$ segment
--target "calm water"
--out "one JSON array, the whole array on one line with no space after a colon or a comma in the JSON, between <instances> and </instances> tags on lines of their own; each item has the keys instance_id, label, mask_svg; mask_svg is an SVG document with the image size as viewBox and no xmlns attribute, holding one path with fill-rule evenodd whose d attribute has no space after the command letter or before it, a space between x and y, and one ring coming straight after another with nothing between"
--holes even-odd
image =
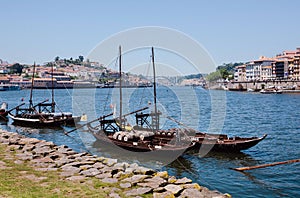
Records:
<instances>
[{"instance_id":1,"label":"calm water","mask_svg":"<svg viewBox=\"0 0 300 198\"><path fill-rule=\"evenodd\" d=\"M186 87L172 87L168 88L159 86L158 91L159 108L163 113L182 121L187 125L202 131L221 132L229 135L246 136L261 136L267 132L268 137L256 146L239 154L227 154L213 153L201 158L198 154L184 155L170 164L163 166L158 162L149 162L144 165L158 169L167 170L173 175L180 177L186 176L211 189L215 189L225 193L229 193L235 197L300 197L300 163L291 164L253 170L243 173L237 172L230 169L235 167L248 166L300 158L299 142L300 138L300 94L265 95L257 93L250 93L215 91L207 91L202 89ZM118 91L113 89L81 89L79 90L55 90L55 98L59 108L56 110L71 111L78 115L86 113L90 121L98 116L111 112L110 104L118 104ZM121 157L114 153L109 153L96 142L92 135L82 130L71 133L70 137L63 135L64 130L68 131L73 128L51 129L33 129L14 126L10 122L1 124L2 128L32 137L53 141L57 144L65 144L78 151L88 151L94 154L121 158L132 162L138 162L142 161L137 158L127 159L125 155ZM152 98L152 89L124 89L124 98L123 111L128 112L145 106ZM21 103L21 99L29 100L29 90L0 92L0 101L8 101L9 107L13 107ZM46 98L50 98L51 90L34 90L34 101L42 101ZM161 118L162 128L176 127L176 124L165 118ZM134 122L134 117L128 117L129 122Z\"/></svg>"}]
</instances>

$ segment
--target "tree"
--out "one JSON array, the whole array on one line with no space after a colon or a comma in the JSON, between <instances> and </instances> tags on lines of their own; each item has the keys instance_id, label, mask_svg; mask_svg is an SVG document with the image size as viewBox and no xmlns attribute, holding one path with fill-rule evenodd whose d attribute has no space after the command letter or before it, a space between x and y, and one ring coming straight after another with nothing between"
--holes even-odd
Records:
<instances>
[{"instance_id":1,"label":"tree","mask_svg":"<svg viewBox=\"0 0 300 198\"><path fill-rule=\"evenodd\" d=\"M59 59L59 56L56 56L55 58L55 62L59 61L60 57Z\"/></svg>"},{"instance_id":2,"label":"tree","mask_svg":"<svg viewBox=\"0 0 300 198\"><path fill-rule=\"evenodd\" d=\"M79 57L80 62L83 62L84 58L81 54Z\"/></svg>"},{"instance_id":3,"label":"tree","mask_svg":"<svg viewBox=\"0 0 300 198\"><path fill-rule=\"evenodd\" d=\"M216 71L209 74L205 77L206 79L207 80L211 82L216 81L222 78L222 76L219 70Z\"/></svg>"},{"instance_id":4,"label":"tree","mask_svg":"<svg viewBox=\"0 0 300 198\"><path fill-rule=\"evenodd\" d=\"M11 74L16 73L20 75L22 74L22 70L24 67L25 66L18 64L20 63L16 63L10 67L10 73L13 73Z\"/></svg>"}]
</instances>

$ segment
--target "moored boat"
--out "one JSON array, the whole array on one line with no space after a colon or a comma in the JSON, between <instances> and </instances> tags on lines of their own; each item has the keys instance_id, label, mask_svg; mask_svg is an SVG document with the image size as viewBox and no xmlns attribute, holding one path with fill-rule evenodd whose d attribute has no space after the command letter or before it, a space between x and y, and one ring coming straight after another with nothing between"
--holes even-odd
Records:
<instances>
[{"instance_id":1,"label":"moored boat","mask_svg":"<svg viewBox=\"0 0 300 198\"><path fill-rule=\"evenodd\" d=\"M11 84L0 84L0 91L13 91L20 90L20 86L19 85Z\"/></svg>"},{"instance_id":2,"label":"moored boat","mask_svg":"<svg viewBox=\"0 0 300 198\"><path fill-rule=\"evenodd\" d=\"M284 92L280 89L262 89L260 92L260 93L265 94L281 94Z\"/></svg>"},{"instance_id":3,"label":"moored boat","mask_svg":"<svg viewBox=\"0 0 300 198\"><path fill-rule=\"evenodd\" d=\"M59 113L55 112L55 108L56 104L54 100L53 79L53 74L52 77L52 102L48 103L48 99L41 102L35 105L34 105L32 100L33 94L34 77L35 71L35 63L33 69L33 76L31 82L31 86L29 104L28 108L24 108L20 107L25 104L24 103L20 105L15 108L15 115L9 112L9 116L13 119L13 123L19 125L32 127L49 126L58 126L71 124L73 125L80 120L80 116L73 116L72 113L66 112L61 112ZM52 67L52 75L53 73L53 65Z\"/></svg>"},{"instance_id":4,"label":"moored boat","mask_svg":"<svg viewBox=\"0 0 300 198\"><path fill-rule=\"evenodd\" d=\"M195 146L195 144L189 140L185 141L182 139L177 138L176 141L172 141L172 139L160 138L155 133L148 130L140 129L140 130L129 126L126 123L126 116L142 111L148 108L148 107L123 115L122 110L122 83L121 60L121 47L119 47L119 72L120 80L119 84L120 98L119 118L106 119L112 115L106 116L102 116L99 120L100 124L94 127L89 124L87 126L89 130L94 136L98 140L105 144L113 144L124 149L136 152L158 152L164 155L179 155ZM154 51L152 47L152 59L154 60ZM156 88L156 84L154 80L154 91ZM156 122L156 128L158 128L158 122ZM157 110L155 107L155 113L158 114ZM153 69L154 67L154 61L153 61Z\"/></svg>"},{"instance_id":5,"label":"moored boat","mask_svg":"<svg viewBox=\"0 0 300 198\"><path fill-rule=\"evenodd\" d=\"M131 151L139 152L156 151L181 151L182 153L186 151L198 151L202 148L207 147L212 151L225 152L239 152L243 150L248 149L254 146L264 139L267 135L260 137L252 137L244 138L236 136L237 137L229 137L223 134L213 134L203 133L187 127L183 128L177 128L166 130L159 129L159 124L161 112L157 109L156 102L156 91L155 72L153 48L152 49L152 56L154 80L153 86L154 92L154 110L149 113L142 112L147 109L146 108L130 113L131 114L135 113L136 120L136 124L133 128L126 129L125 121L127 121L120 111L120 118L106 119L106 116L99 119L100 123L98 126L94 127L89 124L88 127L89 131L92 132L95 138L104 142L113 144ZM168 116L168 118L184 126L183 124ZM120 109L122 109L122 104L120 101ZM120 97L122 96L122 92L120 90Z\"/></svg>"},{"instance_id":6,"label":"moored boat","mask_svg":"<svg viewBox=\"0 0 300 198\"><path fill-rule=\"evenodd\" d=\"M0 118L5 118L8 114L7 108L7 104L8 103L4 102L1 104L0 111Z\"/></svg>"},{"instance_id":7,"label":"moored boat","mask_svg":"<svg viewBox=\"0 0 300 198\"><path fill-rule=\"evenodd\" d=\"M166 139L170 139L170 140L174 138L179 134L185 134L189 137L192 142L195 142L195 146L193 147L193 151L198 151L202 148L201 147L205 148L205 147L210 149L211 151L232 153L239 152L243 150L246 150L256 145L261 141L267 137L267 134L264 135L260 137L238 137L240 136L228 137L227 135L223 134L211 134L199 132L195 132L195 130L190 129L186 129L172 128L174 129L164 130L159 130L156 134L158 137ZM195 135L191 134L195 133Z\"/></svg>"},{"instance_id":8,"label":"moored boat","mask_svg":"<svg viewBox=\"0 0 300 198\"><path fill-rule=\"evenodd\" d=\"M267 133L261 137L246 137L248 138L235 136L236 137L227 137L227 135L219 134L221 135L203 134L197 133L192 139L196 144L196 149L198 150L202 148L200 147L208 147L212 150L210 151L224 152L228 152L232 153L237 152L248 149L254 146L267 137Z\"/></svg>"}]
</instances>

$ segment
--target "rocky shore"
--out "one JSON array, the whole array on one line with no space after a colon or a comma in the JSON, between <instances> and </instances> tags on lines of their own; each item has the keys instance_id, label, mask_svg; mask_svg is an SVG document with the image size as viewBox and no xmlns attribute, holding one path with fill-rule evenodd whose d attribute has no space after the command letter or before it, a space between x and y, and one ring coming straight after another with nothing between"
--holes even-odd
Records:
<instances>
[{"instance_id":1,"label":"rocky shore","mask_svg":"<svg viewBox=\"0 0 300 198\"><path fill-rule=\"evenodd\" d=\"M61 178L66 181L79 182L85 181L94 178L101 180L102 183L113 184L118 187L112 187L109 189L106 197L144 197L144 196L157 198L172 197L193 197L197 198L206 197L230 197L230 194L222 194L218 192L209 190L187 178L177 178L173 176L169 176L166 171L160 172L140 166L135 163L131 164L124 162L120 162L116 159L107 158L94 156L88 153L78 153L63 145L58 146L53 143L33 138L28 138L18 134L0 130L0 143L6 147L6 151L5 155L14 155L17 159L13 163L23 164L27 163L37 171L45 172L49 172L53 171L59 173ZM5 162L0 160L0 169L3 171L8 168Z\"/></svg>"}]
</instances>

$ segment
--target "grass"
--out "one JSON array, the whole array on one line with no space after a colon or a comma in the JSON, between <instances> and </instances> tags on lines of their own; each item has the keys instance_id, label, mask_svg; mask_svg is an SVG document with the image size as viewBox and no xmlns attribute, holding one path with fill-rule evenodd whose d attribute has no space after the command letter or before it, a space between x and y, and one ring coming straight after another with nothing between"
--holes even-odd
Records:
<instances>
[{"instance_id":1,"label":"grass","mask_svg":"<svg viewBox=\"0 0 300 198\"><path fill-rule=\"evenodd\" d=\"M14 151L8 151L6 146L0 144L0 161L5 162L5 166L1 168L1 163L0 166L0 197L20 197L24 198L41 197L45 198L78 197L84 198L87 197L108 197L113 188L119 188L119 184L109 184L101 182L99 179L94 178L90 178L82 182L78 182L70 181L65 180L60 176L59 171L49 171L47 172L37 171L33 169L27 161L22 164L17 164L13 162L17 159ZM114 190L122 197L126 197L121 190ZM153 197L149 194L142 197ZM6 156L9 155L9 158Z\"/></svg>"}]
</instances>

